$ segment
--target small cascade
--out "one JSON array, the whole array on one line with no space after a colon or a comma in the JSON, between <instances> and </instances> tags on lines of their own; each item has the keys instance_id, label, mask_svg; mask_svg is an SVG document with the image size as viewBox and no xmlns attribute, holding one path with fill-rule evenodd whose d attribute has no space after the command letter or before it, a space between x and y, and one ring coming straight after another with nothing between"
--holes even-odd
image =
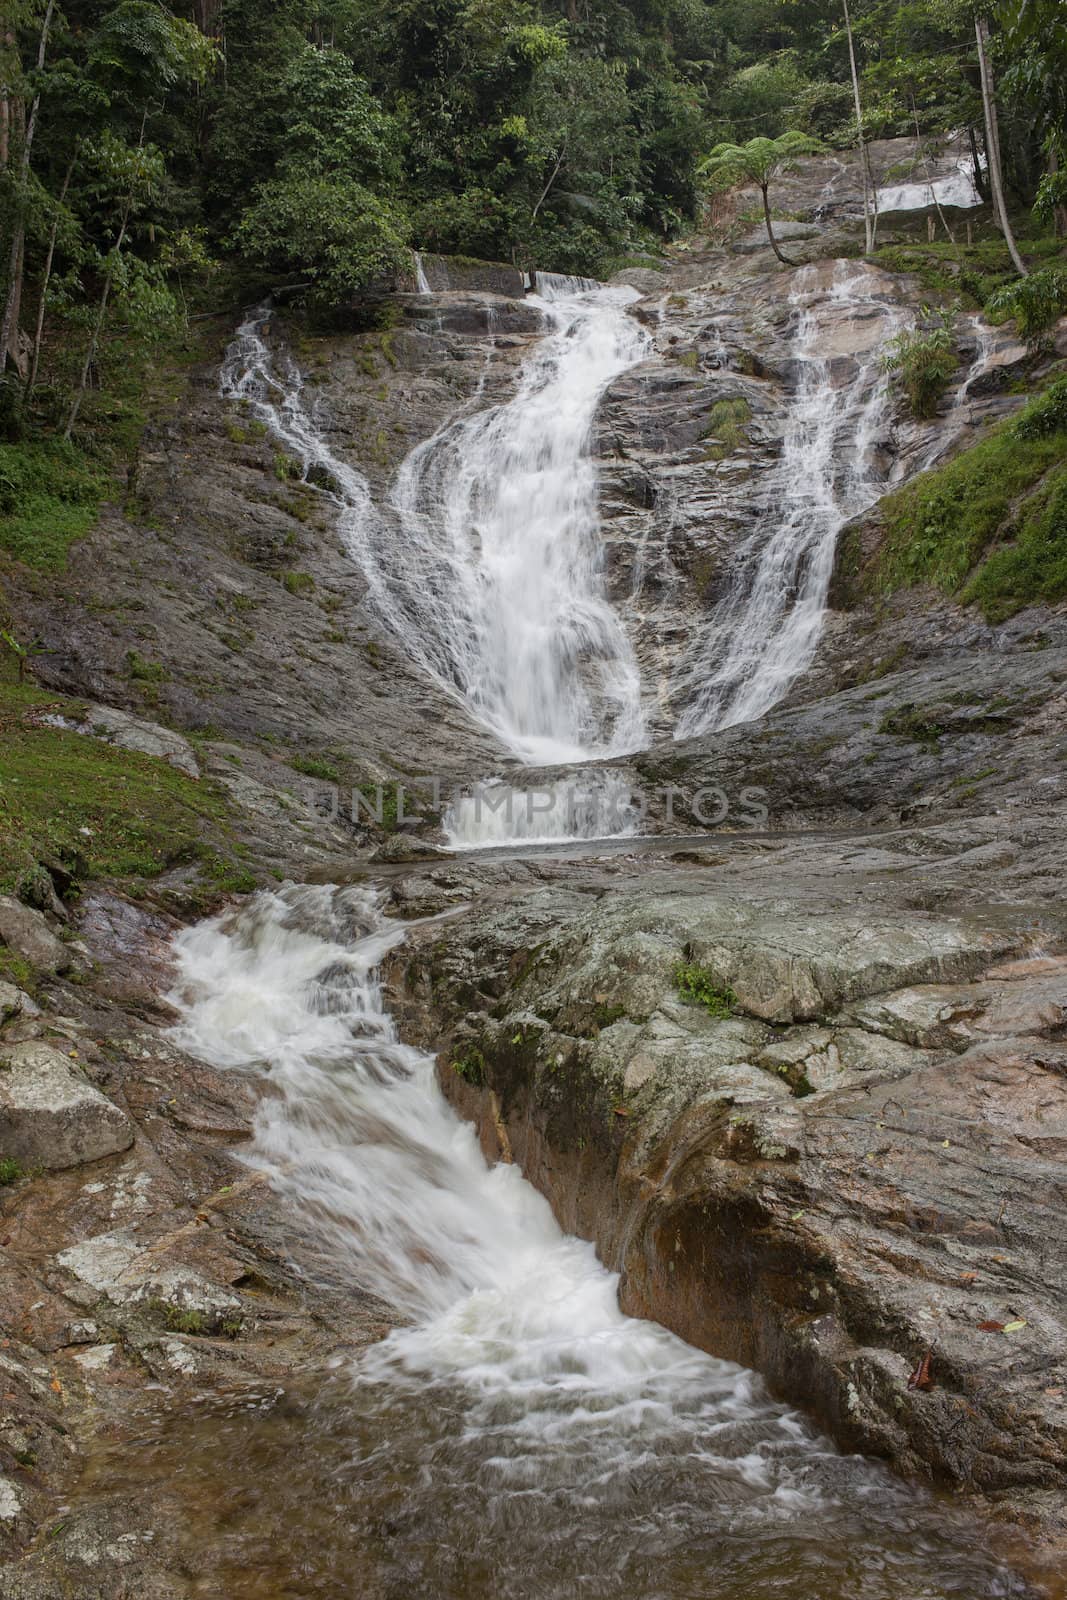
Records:
<instances>
[{"instance_id":1,"label":"small cascade","mask_svg":"<svg viewBox=\"0 0 1067 1600\"><path fill-rule=\"evenodd\" d=\"M360 472L338 458L330 449L315 421L313 403L306 402L304 377L285 349L273 350L268 340L272 309L269 304L259 307L241 324L226 353L220 374L220 391L225 398L242 404L299 460L305 482L314 471L321 481L315 485L337 503L341 536L346 537L355 527L378 522L368 482Z\"/></svg>"},{"instance_id":2,"label":"small cascade","mask_svg":"<svg viewBox=\"0 0 1067 1600\"><path fill-rule=\"evenodd\" d=\"M576 769L565 777L543 785L511 784L496 778L474 787L471 793L455 798L444 815L442 824L451 850L495 848L528 844L561 844L632 837L637 834L641 815L630 784L618 772Z\"/></svg>"},{"instance_id":3,"label":"small cascade","mask_svg":"<svg viewBox=\"0 0 1067 1600\"><path fill-rule=\"evenodd\" d=\"M796 392L790 405L779 463L766 475L759 524L738 552L734 581L703 625L675 681L674 701L681 706L674 737L683 739L756 719L778 702L812 659L820 632L838 533L843 523L877 498L883 479L871 467L871 445L884 421L889 388L880 364L880 350L903 321L900 309L880 299L877 281L854 263L838 262L828 294L818 291L818 269L810 266L798 272L790 296L796 319L793 346L799 370ZM853 376L841 382L831 358L821 353L826 341L824 312L836 313L843 303L877 313L878 332L870 347L856 357Z\"/></svg>"},{"instance_id":4,"label":"small cascade","mask_svg":"<svg viewBox=\"0 0 1067 1600\"><path fill-rule=\"evenodd\" d=\"M534 282L534 292L542 299L549 302L567 299L600 291L604 286L596 280L578 276L541 272L535 272L533 276Z\"/></svg>"},{"instance_id":5,"label":"small cascade","mask_svg":"<svg viewBox=\"0 0 1067 1600\"><path fill-rule=\"evenodd\" d=\"M426 274L422 254L416 250L413 255L416 283L416 292L422 295L428 295L434 292Z\"/></svg>"},{"instance_id":6,"label":"small cascade","mask_svg":"<svg viewBox=\"0 0 1067 1600\"><path fill-rule=\"evenodd\" d=\"M265 1087L244 1159L283 1198L294 1236L321 1276L374 1292L407 1320L376 1345L319 1375L317 1409L233 1405L219 1439L198 1442L225 1482L238 1449L250 1475L271 1438L295 1466L265 1473L253 1497L280 1518L271 1594L291 1579L298 1593L451 1596L520 1595L540 1600L772 1595L781 1600L861 1593L870 1600L983 1600L1022 1592L937 1505L862 1457L842 1455L795 1411L771 1398L755 1373L695 1350L654 1322L626 1317L618 1306L618 1278L599 1262L592 1245L566 1234L514 1164L487 1165L473 1128L456 1117L437 1087L434 1057L402 1043L384 1006L377 964L404 936L368 889L290 886L179 935L176 1043L217 1068L245 1073ZM296 1539L293 1524L313 1501L327 1508L306 1545ZM240 1542L245 1508L231 1508L225 1537Z\"/></svg>"}]
</instances>

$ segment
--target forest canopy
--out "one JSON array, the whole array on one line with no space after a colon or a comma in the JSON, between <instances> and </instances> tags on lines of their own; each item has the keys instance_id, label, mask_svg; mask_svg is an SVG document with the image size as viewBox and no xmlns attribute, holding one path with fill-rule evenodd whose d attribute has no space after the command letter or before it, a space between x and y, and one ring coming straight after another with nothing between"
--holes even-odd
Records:
<instances>
[{"instance_id":1,"label":"forest canopy","mask_svg":"<svg viewBox=\"0 0 1067 1600\"><path fill-rule=\"evenodd\" d=\"M412 248L512 261L519 266L597 274L692 227L702 205L702 165L713 148L796 133L834 148L857 142L856 92L865 140L908 133L935 142L951 130L973 130L976 153L985 139L974 4L963 0L854 0L849 9L858 79L853 85L843 0L365 0L6 0L0 31L0 424L10 435L41 383L43 346L55 424L70 436L107 329L117 323L147 343L163 338L220 270L234 294L296 283L312 307L334 308L410 265ZM1062 208L1067 30L1058 0L1007 0L980 14L996 79L1007 206Z\"/></svg>"}]
</instances>

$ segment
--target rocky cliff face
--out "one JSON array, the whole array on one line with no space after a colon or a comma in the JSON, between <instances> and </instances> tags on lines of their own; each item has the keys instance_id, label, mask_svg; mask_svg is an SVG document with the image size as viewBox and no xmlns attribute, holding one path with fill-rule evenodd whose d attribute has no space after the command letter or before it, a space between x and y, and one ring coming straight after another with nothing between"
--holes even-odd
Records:
<instances>
[{"instance_id":1,"label":"rocky cliff face","mask_svg":"<svg viewBox=\"0 0 1067 1600\"><path fill-rule=\"evenodd\" d=\"M621 1270L624 1307L658 1319L702 1347L753 1365L849 1444L982 1496L993 1514L1024 1525L1035 1548L1059 1545L1067 1418L1062 1412L1063 1284L1056 1262L1064 1221L1058 1177L1067 1107L1062 1040L1067 1014L1067 969L1058 955L1064 932L1058 896L1040 892L1064 867L1051 835L1024 852L994 826L959 825L814 844L726 842L665 861L483 871L418 881L422 909L465 898L481 909L412 934L410 954L397 960L394 1003L423 1042L440 1048L440 1082L465 1114L475 1117L491 1158L519 1161L569 1228L596 1241L605 1261ZM987 901L990 874L1006 872L996 906ZM913 1379L929 1356L928 1382Z\"/></svg>"}]
</instances>

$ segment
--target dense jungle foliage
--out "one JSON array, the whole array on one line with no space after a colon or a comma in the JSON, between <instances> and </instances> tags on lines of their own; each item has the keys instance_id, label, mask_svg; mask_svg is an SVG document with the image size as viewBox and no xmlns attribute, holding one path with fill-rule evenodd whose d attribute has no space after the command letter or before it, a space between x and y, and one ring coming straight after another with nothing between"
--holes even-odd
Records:
<instances>
[{"instance_id":1,"label":"dense jungle foliage","mask_svg":"<svg viewBox=\"0 0 1067 1600\"><path fill-rule=\"evenodd\" d=\"M959 0L813 0L301 0L4 0L0 32L0 438L15 439L31 425L78 444L105 364L121 367L183 327L190 306L230 306L266 288L296 284L314 312L348 304L369 286L409 267L413 247L595 274L662 245L698 218L709 152L720 143L799 133L834 148L856 143L857 125L846 20L851 22L866 140L905 133L932 147L951 129L971 130L980 174L985 138L973 4ZM1007 204L1018 212L1038 201L1050 218L1063 200L1067 32L1058 0L1001 0L984 21L995 75ZM83 480L78 462L55 453L41 483L76 521ZM18 494L0 462L0 497Z\"/></svg>"}]
</instances>

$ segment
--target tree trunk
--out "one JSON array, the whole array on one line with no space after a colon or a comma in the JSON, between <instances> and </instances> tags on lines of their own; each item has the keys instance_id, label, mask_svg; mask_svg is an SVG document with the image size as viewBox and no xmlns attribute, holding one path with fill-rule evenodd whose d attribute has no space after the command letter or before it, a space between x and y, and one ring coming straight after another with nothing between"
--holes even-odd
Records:
<instances>
[{"instance_id":1,"label":"tree trunk","mask_svg":"<svg viewBox=\"0 0 1067 1600\"><path fill-rule=\"evenodd\" d=\"M869 255L874 247L874 233L871 216L871 186L863 128L862 104L848 0L842 0L846 30L855 107L858 147L863 185L865 236L865 253Z\"/></svg>"},{"instance_id":2,"label":"tree trunk","mask_svg":"<svg viewBox=\"0 0 1067 1600\"><path fill-rule=\"evenodd\" d=\"M77 155L76 148L65 173L57 204L57 211L51 227L48 248L43 273L32 353L31 368L27 384L27 400L32 399L38 373L46 311L47 295L55 253L59 224L59 210L64 204L71 180Z\"/></svg>"},{"instance_id":3,"label":"tree trunk","mask_svg":"<svg viewBox=\"0 0 1067 1600\"><path fill-rule=\"evenodd\" d=\"M770 243L775 255L780 262L790 267L798 265L784 256L774 235L768 197L768 184L760 185L766 227Z\"/></svg>"},{"instance_id":4,"label":"tree trunk","mask_svg":"<svg viewBox=\"0 0 1067 1600\"><path fill-rule=\"evenodd\" d=\"M975 25L986 132L987 161L995 215L1013 262L1020 276L1028 276L1028 271L1018 250L1008 217L1004 198L997 114L992 69L987 56L988 24L984 18L976 16Z\"/></svg>"},{"instance_id":5,"label":"tree trunk","mask_svg":"<svg viewBox=\"0 0 1067 1600\"><path fill-rule=\"evenodd\" d=\"M1053 205L1053 221L1054 237L1063 238L1067 232L1067 205L1057 203ZM1047 168L1049 176L1055 176L1060 170L1059 156L1054 146L1049 150Z\"/></svg>"},{"instance_id":6,"label":"tree trunk","mask_svg":"<svg viewBox=\"0 0 1067 1600\"><path fill-rule=\"evenodd\" d=\"M531 221L535 220L558 176L565 158L568 143L565 139L552 172L544 188L531 213Z\"/></svg>"},{"instance_id":7,"label":"tree trunk","mask_svg":"<svg viewBox=\"0 0 1067 1600\"><path fill-rule=\"evenodd\" d=\"M30 170L30 160L42 95L39 89L33 99L23 138L19 167L17 208L13 228L9 262L8 291L0 332L0 375L5 369L10 356L17 366L17 344L24 261L25 221L27 200L26 191ZM36 63L38 72L43 70L51 24L56 0L48 0L40 34Z\"/></svg>"},{"instance_id":8,"label":"tree trunk","mask_svg":"<svg viewBox=\"0 0 1067 1600\"><path fill-rule=\"evenodd\" d=\"M988 180L988 162L984 172L980 160L975 129L973 125L968 127L968 133L971 152L975 189L983 201L990 202L992 195Z\"/></svg>"},{"instance_id":9,"label":"tree trunk","mask_svg":"<svg viewBox=\"0 0 1067 1600\"><path fill-rule=\"evenodd\" d=\"M118 237L106 274L93 330L83 363L78 388L73 399L63 436L65 441L69 441L78 416L105 320L114 274L114 258L120 255L126 235L129 218L132 210L133 198L132 193L127 201Z\"/></svg>"}]
</instances>

